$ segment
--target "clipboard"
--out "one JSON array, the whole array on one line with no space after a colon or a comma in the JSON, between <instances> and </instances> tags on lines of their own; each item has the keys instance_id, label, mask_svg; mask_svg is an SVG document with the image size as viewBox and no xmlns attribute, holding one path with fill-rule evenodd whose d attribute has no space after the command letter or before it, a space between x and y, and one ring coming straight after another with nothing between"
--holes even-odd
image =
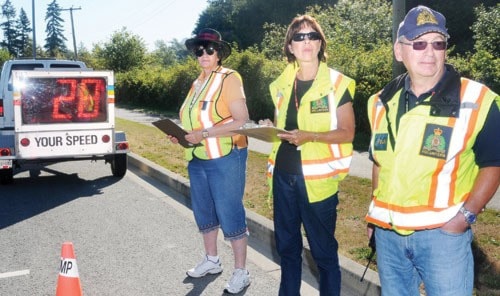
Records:
<instances>
[{"instance_id":1,"label":"clipboard","mask_svg":"<svg viewBox=\"0 0 500 296\"><path fill-rule=\"evenodd\" d=\"M185 135L189 132L186 131L176 123L170 119L164 119L152 122L152 124L163 132L168 135L170 135L178 139L180 145L181 145L185 148L190 148L199 146L203 146L204 145L200 143L198 144L193 144L189 142L185 139Z\"/></svg>"},{"instance_id":2,"label":"clipboard","mask_svg":"<svg viewBox=\"0 0 500 296\"><path fill-rule=\"evenodd\" d=\"M246 128L242 128L237 130L233 130L232 132L244 135L268 142L274 142L281 141L281 139L276 135L278 134L285 133L289 133L288 131L271 126L260 126L258 127Z\"/></svg>"}]
</instances>

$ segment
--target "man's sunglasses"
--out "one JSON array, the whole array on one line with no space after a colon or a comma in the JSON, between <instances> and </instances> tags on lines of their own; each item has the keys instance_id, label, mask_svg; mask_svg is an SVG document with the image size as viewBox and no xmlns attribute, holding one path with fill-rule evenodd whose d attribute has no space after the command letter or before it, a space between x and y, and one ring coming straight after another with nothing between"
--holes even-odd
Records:
<instances>
[{"instance_id":1,"label":"man's sunglasses","mask_svg":"<svg viewBox=\"0 0 500 296\"><path fill-rule=\"evenodd\" d=\"M204 51L207 55L211 56L218 50L212 45L209 46L205 47L206 46L201 46L199 47L194 50L194 54L198 57L204 56L203 55Z\"/></svg>"},{"instance_id":2,"label":"man's sunglasses","mask_svg":"<svg viewBox=\"0 0 500 296\"><path fill-rule=\"evenodd\" d=\"M292 40L296 42L300 42L305 40L307 36L307 39L313 41L322 39L321 38L321 34L317 32L309 32L307 33L296 33L292 36Z\"/></svg>"},{"instance_id":3,"label":"man's sunglasses","mask_svg":"<svg viewBox=\"0 0 500 296\"><path fill-rule=\"evenodd\" d=\"M426 49L428 44L430 43L432 46L434 50L440 50L438 51L445 50L447 47L447 42L445 41L435 41L431 42L423 41L415 41L410 43L406 43L401 41L398 42L405 45L412 45L414 51L415 50L424 50Z\"/></svg>"}]
</instances>

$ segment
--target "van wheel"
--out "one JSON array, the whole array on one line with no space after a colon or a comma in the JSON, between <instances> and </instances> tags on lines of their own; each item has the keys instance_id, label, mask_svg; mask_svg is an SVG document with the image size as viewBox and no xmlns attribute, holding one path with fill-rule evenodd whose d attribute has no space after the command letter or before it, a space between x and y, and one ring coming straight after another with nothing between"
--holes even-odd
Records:
<instances>
[{"instance_id":1,"label":"van wheel","mask_svg":"<svg viewBox=\"0 0 500 296\"><path fill-rule=\"evenodd\" d=\"M125 154L115 154L112 160L110 161L112 173L114 177L122 178L126 173L127 169L127 154L123 153Z\"/></svg>"},{"instance_id":2,"label":"van wheel","mask_svg":"<svg viewBox=\"0 0 500 296\"><path fill-rule=\"evenodd\" d=\"M4 185L11 184L13 183L13 170L12 168L10 169L0 170L0 183Z\"/></svg>"}]
</instances>

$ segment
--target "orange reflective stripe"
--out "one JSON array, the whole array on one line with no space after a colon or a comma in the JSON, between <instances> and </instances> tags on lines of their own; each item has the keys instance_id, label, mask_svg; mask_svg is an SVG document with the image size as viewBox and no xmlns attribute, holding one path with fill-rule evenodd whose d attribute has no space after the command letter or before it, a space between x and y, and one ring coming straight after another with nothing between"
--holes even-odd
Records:
<instances>
[{"instance_id":1,"label":"orange reflective stripe","mask_svg":"<svg viewBox=\"0 0 500 296\"><path fill-rule=\"evenodd\" d=\"M458 119L454 117L450 118L448 122L448 126L459 127L463 127L454 132L454 139L450 145L449 156L447 157L454 157L453 161L446 162L443 160L438 161L436 172L433 176L430 194L429 204L439 208L447 207L454 204L454 200L457 176L460 165L460 158L454 156L459 154L464 151L466 143L470 140L478 120L479 112L473 112L473 105L480 106L485 96L487 89L485 86L473 81L466 79L462 81L461 93L462 97L461 104L464 105L471 104L470 108L461 108L460 112L469 114L462 114Z\"/></svg>"},{"instance_id":2,"label":"orange reflective stripe","mask_svg":"<svg viewBox=\"0 0 500 296\"><path fill-rule=\"evenodd\" d=\"M385 111L386 111L384 107L382 102L379 97L380 93L378 93L374 99L373 101L373 105L371 109L372 111L372 117L371 115L372 121L372 130L375 130L379 128L381 120L384 118Z\"/></svg>"},{"instance_id":3,"label":"orange reflective stripe","mask_svg":"<svg viewBox=\"0 0 500 296\"><path fill-rule=\"evenodd\" d=\"M342 75L341 77L340 72L335 71L332 69L330 69L330 76L333 83L335 87L335 91L336 90L338 89L340 84L342 80Z\"/></svg>"},{"instance_id":4,"label":"orange reflective stripe","mask_svg":"<svg viewBox=\"0 0 500 296\"><path fill-rule=\"evenodd\" d=\"M399 230L415 230L433 228L438 227L444 224L454 217L463 203L460 203L445 209L435 209L427 207L418 207L420 211L409 211L408 208L397 207L391 206L391 210L387 209L388 204L383 207L377 206L373 207L373 203L377 204L377 201L372 201L369 216L365 217L367 221L385 227L390 228L394 227ZM398 209L404 210L399 212Z\"/></svg>"},{"instance_id":5,"label":"orange reflective stripe","mask_svg":"<svg viewBox=\"0 0 500 296\"><path fill-rule=\"evenodd\" d=\"M445 223L455 216L462 203L467 199L470 194L460 189L457 183L460 167L461 153L469 148L471 138L476 134L478 122L481 118L480 109L488 93L488 88L480 83L463 78L461 88L460 113L458 118L452 117L447 119L446 125L453 128L453 131L446 160L437 159L430 181L427 200L422 200L418 206L407 206L401 203L396 205L388 196L383 203L375 197L371 204L367 220L383 227L394 228L402 230L414 230L437 227ZM458 189L463 196L455 196ZM382 112L377 111L374 115L379 116ZM427 194L422 189L422 195Z\"/></svg>"},{"instance_id":6,"label":"orange reflective stripe","mask_svg":"<svg viewBox=\"0 0 500 296\"><path fill-rule=\"evenodd\" d=\"M218 123L219 118L214 118L215 114L213 111L215 108L216 101L222 84L226 76L226 74L230 72L229 69L221 68L219 72L213 74L213 79L210 79L206 92L204 99L198 107L200 110L198 117L198 120L201 124L201 129L207 129L213 126L217 121ZM209 159L219 158L224 155L221 142L219 138L210 137L204 140L205 148Z\"/></svg>"},{"instance_id":7,"label":"orange reflective stripe","mask_svg":"<svg viewBox=\"0 0 500 296\"><path fill-rule=\"evenodd\" d=\"M334 176L340 173L348 173L350 164L352 156L347 157L338 159L331 161L317 161L314 163L310 163L306 165L303 164L303 172L305 179L317 179L329 177Z\"/></svg>"},{"instance_id":8,"label":"orange reflective stripe","mask_svg":"<svg viewBox=\"0 0 500 296\"><path fill-rule=\"evenodd\" d=\"M274 169L275 165L275 161L272 159L268 159L267 165L267 169L266 173L267 177L272 177L272 176Z\"/></svg>"},{"instance_id":9,"label":"orange reflective stripe","mask_svg":"<svg viewBox=\"0 0 500 296\"><path fill-rule=\"evenodd\" d=\"M304 176L306 180L322 179L334 176L343 173L348 173L352 156L352 152L348 155L342 155L342 150L339 144L328 144L329 155L321 159L302 159L302 168ZM328 93L328 98L329 106L337 106L335 99L334 93L339 87L344 77L337 71L330 69L330 79L333 86L334 84L334 92ZM337 121L338 121L336 113L332 111L330 114L330 130L334 130L337 129Z\"/></svg>"}]
</instances>

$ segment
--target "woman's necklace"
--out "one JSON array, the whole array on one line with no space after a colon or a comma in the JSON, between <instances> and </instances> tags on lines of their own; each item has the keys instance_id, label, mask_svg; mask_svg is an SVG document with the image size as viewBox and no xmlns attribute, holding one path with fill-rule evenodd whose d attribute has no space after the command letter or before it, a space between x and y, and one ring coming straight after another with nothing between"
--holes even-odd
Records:
<instances>
[{"instance_id":1,"label":"woman's necklace","mask_svg":"<svg viewBox=\"0 0 500 296\"><path fill-rule=\"evenodd\" d=\"M299 79L295 78L294 83L294 93L295 105L297 112L299 108L299 102L297 94L297 80Z\"/></svg>"},{"instance_id":2,"label":"woman's necklace","mask_svg":"<svg viewBox=\"0 0 500 296\"><path fill-rule=\"evenodd\" d=\"M191 101L189 106L189 110L193 110L192 109L200 97L200 95L202 91L206 85L209 79L210 78L208 78L203 81L203 82L198 79L195 81L194 86L194 93Z\"/></svg>"}]
</instances>

